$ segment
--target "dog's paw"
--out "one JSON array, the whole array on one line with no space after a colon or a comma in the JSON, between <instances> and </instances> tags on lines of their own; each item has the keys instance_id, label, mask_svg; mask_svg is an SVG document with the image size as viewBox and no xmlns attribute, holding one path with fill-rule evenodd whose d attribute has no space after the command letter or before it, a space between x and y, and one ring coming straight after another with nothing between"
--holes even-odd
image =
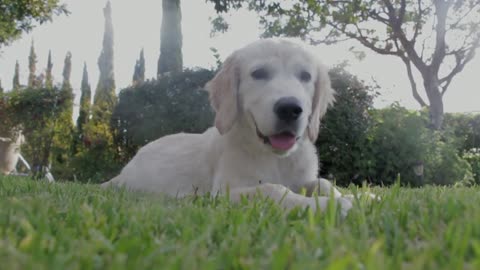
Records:
<instances>
[{"instance_id":1,"label":"dog's paw","mask_svg":"<svg viewBox=\"0 0 480 270\"><path fill-rule=\"evenodd\" d=\"M349 199L341 197L338 197L335 199L337 204L340 205L341 213L341 214L343 218L347 216L348 214L348 213L352 207L352 203Z\"/></svg>"},{"instance_id":2,"label":"dog's paw","mask_svg":"<svg viewBox=\"0 0 480 270\"><path fill-rule=\"evenodd\" d=\"M369 200L373 200L380 201L381 199L381 197L372 193L368 192L363 192L365 193L359 193L355 195L353 194L347 194L342 196L342 197L347 199L353 202L355 198L356 198L360 199L365 198Z\"/></svg>"}]
</instances>

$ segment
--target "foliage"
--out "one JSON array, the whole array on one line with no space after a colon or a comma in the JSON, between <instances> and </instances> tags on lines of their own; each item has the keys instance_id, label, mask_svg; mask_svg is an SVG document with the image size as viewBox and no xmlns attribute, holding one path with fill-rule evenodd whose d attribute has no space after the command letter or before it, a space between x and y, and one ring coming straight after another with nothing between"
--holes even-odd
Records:
<instances>
[{"instance_id":1,"label":"foliage","mask_svg":"<svg viewBox=\"0 0 480 270\"><path fill-rule=\"evenodd\" d=\"M69 102L73 99L71 92L66 91L62 91L56 88L28 88L21 91L12 91L4 94L1 99L0 114L6 117L1 117L0 133L5 134L11 133L16 127L22 130L27 143L23 144L22 151L36 172L49 165L51 161L52 146L56 129L59 129L57 117L63 113L73 103Z\"/></svg>"},{"instance_id":2,"label":"foliage","mask_svg":"<svg viewBox=\"0 0 480 270\"><path fill-rule=\"evenodd\" d=\"M175 74L124 89L119 93L119 102L112 117L112 126L115 130L115 143L121 150L122 160L128 161L139 147L160 137L170 134L181 132L202 132L213 123L213 112L210 106L207 93L201 89L214 75L212 71L203 69L195 70L188 69L183 72Z\"/></svg>"},{"instance_id":3,"label":"foliage","mask_svg":"<svg viewBox=\"0 0 480 270\"><path fill-rule=\"evenodd\" d=\"M457 147L460 152L466 152L472 149L480 148L480 114L474 114L452 113L447 113L445 117L445 125L444 127L445 131L451 133L451 136L457 138Z\"/></svg>"},{"instance_id":4,"label":"foliage","mask_svg":"<svg viewBox=\"0 0 480 270\"><path fill-rule=\"evenodd\" d=\"M145 81L145 64L144 49L142 49L140 53L139 59L137 60L134 68L134 72L132 80L132 85L134 86Z\"/></svg>"},{"instance_id":5,"label":"foliage","mask_svg":"<svg viewBox=\"0 0 480 270\"><path fill-rule=\"evenodd\" d=\"M86 63L84 63L84 67L83 72L81 84L81 93L80 104L79 115L77 119L77 136L80 140L83 136L83 127L88 121L90 116L91 110L90 112L91 106L91 88L89 83L88 74Z\"/></svg>"},{"instance_id":6,"label":"foliage","mask_svg":"<svg viewBox=\"0 0 480 270\"><path fill-rule=\"evenodd\" d=\"M15 66L13 81L13 91L20 89L19 72L19 63L17 59Z\"/></svg>"},{"instance_id":7,"label":"foliage","mask_svg":"<svg viewBox=\"0 0 480 270\"><path fill-rule=\"evenodd\" d=\"M472 169L473 176L477 185L480 185L480 148L475 148L477 149L471 149L463 154L463 159L465 159L470 165Z\"/></svg>"},{"instance_id":8,"label":"foliage","mask_svg":"<svg viewBox=\"0 0 480 270\"><path fill-rule=\"evenodd\" d=\"M464 160L465 160L470 164L476 183L480 184L480 153L478 152L480 148L480 114L469 114L452 113L446 114L445 123L445 132L449 134L455 140L451 142L455 147Z\"/></svg>"},{"instance_id":9,"label":"foliage","mask_svg":"<svg viewBox=\"0 0 480 270\"><path fill-rule=\"evenodd\" d=\"M371 154L371 164L369 169L371 181L380 184L392 184L399 174L401 176L403 183L416 186L426 183L448 185L461 181L470 181L472 177L470 165L461 158L450 137L440 131L431 130L427 128L428 120L424 113L412 112L395 105L387 109L371 111L376 122L370 133L368 149ZM424 171L422 179L414 173L414 167L423 163Z\"/></svg>"},{"instance_id":10,"label":"foliage","mask_svg":"<svg viewBox=\"0 0 480 270\"><path fill-rule=\"evenodd\" d=\"M0 3L0 23L0 50L2 46L9 45L11 42L20 37L21 33L30 31L37 23L42 24L46 22L51 21L54 15L68 14L65 4L60 4L58 0L42 0L38 1L16 0L2 0Z\"/></svg>"},{"instance_id":11,"label":"foliage","mask_svg":"<svg viewBox=\"0 0 480 270\"><path fill-rule=\"evenodd\" d=\"M100 71L98 84L95 93L92 107L86 111L88 101L84 95L83 113L82 116L86 122L81 126L82 130L80 135L81 139L81 143L75 146L75 155L73 161L73 169L75 178L79 177L85 181L105 181L107 176L112 173L112 168L116 168L115 153L112 130L110 127L110 120L114 109L117 103L117 97L115 92L114 61L114 32L112 20L112 10L110 1L109 0L103 10L105 19L103 42L102 50L98 60L98 66Z\"/></svg>"},{"instance_id":12,"label":"foliage","mask_svg":"<svg viewBox=\"0 0 480 270\"><path fill-rule=\"evenodd\" d=\"M121 164L118 160L117 153L114 143L113 130L108 122L99 121L95 119L89 119L86 123L82 125L82 134L77 128L77 140L74 140L75 144L73 149L74 155L72 159L72 173L71 178L78 179L89 182L102 182L107 180L119 171ZM92 115L101 115L106 119L110 119L112 112L107 110L107 106L102 104L98 104L92 108Z\"/></svg>"},{"instance_id":13,"label":"foliage","mask_svg":"<svg viewBox=\"0 0 480 270\"><path fill-rule=\"evenodd\" d=\"M100 123L109 123L110 117L117 100L115 91L114 64L114 47L112 15L112 11L110 2L107 2L105 9L104 7L105 29L103 39L103 48L98 60L98 66L100 71L98 84L95 93L92 114L93 121Z\"/></svg>"},{"instance_id":14,"label":"foliage","mask_svg":"<svg viewBox=\"0 0 480 270\"><path fill-rule=\"evenodd\" d=\"M335 176L337 183L347 185L352 181L360 185L366 175L359 174L369 165L364 163L370 160L365 156L367 153L365 146L367 142L368 131L372 124L372 120L368 111L372 108L375 95L373 87L366 86L356 77L346 71L344 66L338 66L330 70L330 76L332 84L332 88L336 90L336 100L335 105L328 110L324 118L322 119L320 133L316 145L318 151L321 164L321 174L326 175L330 174Z\"/></svg>"},{"instance_id":15,"label":"foliage","mask_svg":"<svg viewBox=\"0 0 480 270\"><path fill-rule=\"evenodd\" d=\"M112 136L113 132L110 126L106 123L90 121L84 125L83 134L81 144L77 147L76 152L72 160L72 170L73 178L85 182L104 182L118 173L122 165L118 160L117 154Z\"/></svg>"},{"instance_id":16,"label":"foliage","mask_svg":"<svg viewBox=\"0 0 480 270\"><path fill-rule=\"evenodd\" d=\"M53 86L53 76L52 72L53 66L51 52L49 49L49 51L47 63L47 67L45 77L45 87L48 88L52 88Z\"/></svg>"},{"instance_id":17,"label":"foliage","mask_svg":"<svg viewBox=\"0 0 480 270\"><path fill-rule=\"evenodd\" d=\"M157 77L160 77L167 73L174 73L181 72L183 68L182 42L181 13L181 9L180 0L162 0L162 14L161 37L160 58L159 56L157 71Z\"/></svg>"},{"instance_id":18,"label":"foliage","mask_svg":"<svg viewBox=\"0 0 480 270\"><path fill-rule=\"evenodd\" d=\"M454 77L473 59L476 50L480 45L480 2L476 0L458 1L415 1L411 0L395 1L388 0L382 1L365 0L345 1L322 0L318 1L304 0L290 1L268 0L263 1L253 0L206 0L214 3L217 12L222 13L238 9L245 6L259 14L261 23L265 29L265 36L293 36L308 40L314 44L323 43L329 44L348 39L355 40L366 48L378 54L396 56L404 62L414 97L422 107L429 107L431 126L436 129L441 129L444 115L443 97ZM419 94L412 68L416 69L421 76L421 83L428 98L428 105ZM220 31L225 31L225 25L220 19L213 21Z\"/></svg>"},{"instance_id":19,"label":"foliage","mask_svg":"<svg viewBox=\"0 0 480 270\"><path fill-rule=\"evenodd\" d=\"M449 130L435 131L428 128L428 118L425 111L417 112L407 110L395 104L385 109L375 109L371 108L372 93L352 76L344 71L340 73L334 69L331 73L332 84L338 93L336 105L329 110L323 121L319 138L316 143L321 163L321 174L336 181L339 185L360 184L365 180L372 184L392 185L400 174L402 184L417 186L427 184L450 185L460 182L469 183L476 177L477 161L474 156L465 154L462 149L464 140ZM423 174L416 175L414 169L423 164Z\"/></svg>"},{"instance_id":20,"label":"foliage","mask_svg":"<svg viewBox=\"0 0 480 270\"><path fill-rule=\"evenodd\" d=\"M29 70L28 83L28 87L32 88L37 86L36 80L36 76L35 71L36 73L37 56L35 52L34 46L34 42L32 41L31 47L30 50L30 54L28 58L29 62Z\"/></svg>"},{"instance_id":21,"label":"foliage","mask_svg":"<svg viewBox=\"0 0 480 270\"><path fill-rule=\"evenodd\" d=\"M74 128L72 120L73 112L73 100L74 98L73 91L70 80L72 66L71 65L71 60L72 56L69 51L66 55L64 62L63 75L63 82L61 90L65 95L71 97L65 101L64 110L57 115L53 121L55 121L54 130L54 134L52 144L52 173L56 178L65 180L70 178L72 169L70 164L73 151Z\"/></svg>"},{"instance_id":22,"label":"foliage","mask_svg":"<svg viewBox=\"0 0 480 270\"><path fill-rule=\"evenodd\" d=\"M330 208L324 214L296 209L291 211L283 210L271 201L260 197L234 204L222 197L205 196L172 199L157 195L140 194L121 190L104 190L95 185L81 185L76 183L52 184L26 179L2 177L0 181L0 228L0 259L5 269L229 269L406 269L479 269L480 261L478 242L480 235L480 188L427 187L420 189L401 188L397 186L372 190L383 198L380 203L357 202L346 219L340 220Z\"/></svg>"}]
</instances>

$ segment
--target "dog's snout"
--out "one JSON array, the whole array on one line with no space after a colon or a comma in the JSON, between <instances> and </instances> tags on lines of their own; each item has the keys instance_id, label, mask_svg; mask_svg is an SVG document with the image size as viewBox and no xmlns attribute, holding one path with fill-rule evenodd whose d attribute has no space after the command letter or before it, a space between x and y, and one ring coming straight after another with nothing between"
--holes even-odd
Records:
<instances>
[{"instance_id":1,"label":"dog's snout","mask_svg":"<svg viewBox=\"0 0 480 270\"><path fill-rule=\"evenodd\" d=\"M280 99L275 103L274 108L274 112L280 120L282 120L286 122L291 122L295 121L299 118L303 111L303 110L298 99L294 97L285 97Z\"/></svg>"}]
</instances>

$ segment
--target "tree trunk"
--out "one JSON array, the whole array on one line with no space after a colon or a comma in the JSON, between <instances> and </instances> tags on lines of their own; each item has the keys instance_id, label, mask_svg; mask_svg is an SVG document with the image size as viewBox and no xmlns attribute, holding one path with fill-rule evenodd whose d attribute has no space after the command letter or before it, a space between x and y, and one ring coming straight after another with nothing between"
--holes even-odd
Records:
<instances>
[{"instance_id":1,"label":"tree trunk","mask_svg":"<svg viewBox=\"0 0 480 270\"><path fill-rule=\"evenodd\" d=\"M157 73L158 78L167 73L181 72L183 68L182 47L181 15L180 0L162 0L162 11L161 40L160 57L159 57Z\"/></svg>"},{"instance_id":2,"label":"tree trunk","mask_svg":"<svg viewBox=\"0 0 480 270\"><path fill-rule=\"evenodd\" d=\"M429 105L430 119L431 127L436 130L441 129L443 123L444 115L444 108L442 96L439 86L438 79L434 78L424 78L424 85L429 101ZM430 76L433 77L435 76Z\"/></svg>"}]
</instances>

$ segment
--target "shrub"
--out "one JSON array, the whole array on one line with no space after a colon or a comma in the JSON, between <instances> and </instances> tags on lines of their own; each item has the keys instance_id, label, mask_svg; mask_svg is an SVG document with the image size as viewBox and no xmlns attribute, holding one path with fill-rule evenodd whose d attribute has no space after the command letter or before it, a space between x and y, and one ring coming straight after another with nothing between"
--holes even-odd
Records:
<instances>
[{"instance_id":1,"label":"shrub","mask_svg":"<svg viewBox=\"0 0 480 270\"><path fill-rule=\"evenodd\" d=\"M114 130L114 136L115 143L120 150L120 155L123 162L128 161L136 152L138 148L149 142L166 135L180 132L197 133L202 132L212 125L214 114L210 106L207 92L202 90L203 86L213 77L214 72L206 69L187 70L181 73L165 76L158 80L148 81L142 84L124 89L120 92L118 104L114 111L111 123Z\"/></svg>"},{"instance_id":2,"label":"shrub","mask_svg":"<svg viewBox=\"0 0 480 270\"><path fill-rule=\"evenodd\" d=\"M454 143L455 138L450 137L444 132L427 129L428 119L425 113L409 111L397 105L393 105L389 108L372 111L375 119L375 124L371 131L369 146L371 153L373 167L369 169L371 181L378 184L392 184L399 174L403 183L417 186L427 183L431 184L450 185L460 181L470 181L472 177L470 165L460 157ZM423 164L424 169L423 180L414 173L414 167L419 164Z\"/></svg>"},{"instance_id":3,"label":"shrub","mask_svg":"<svg viewBox=\"0 0 480 270\"><path fill-rule=\"evenodd\" d=\"M464 159L469 163L471 167L474 180L477 185L480 185L480 148L473 148L463 154L463 159Z\"/></svg>"},{"instance_id":4,"label":"shrub","mask_svg":"<svg viewBox=\"0 0 480 270\"><path fill-rule=\"evenodd\" d=\"M467 152L471 149L476 149L480 148L480 114L474 114L452 113L445 114L444 129L446 132L451 133L452 136L458 139L455 143L458 149L462 153Z\"/></svg>"},{"instance_id":5,"label":"shrub","mask_svg":"<svg viewBox=\"0 0 480 270\"><path fill-rule=\"evenodd\" d=\"M73 98L72 94L67 91L62 91L56 88L28 88L20 90L9 92L2 95L0 106L0 113L1 119L0 128L0 132L3 136L8 135L12 131L12 127L21 129L26 141L22 148L22 153L30 163L35 172L42 169L47 166L52 162L51 155L55 145L54 139L55 131L59 129L61 124L56 120L58 116L72 105L70 102Z\"/></svg>"},{"instance_id":6,"label":"shrub","mask_svg":"<svg viewBox=\"0 0 480 270\"><path fill-rule=\"evenodd\" d=\"M330 70L330 74L332 86L336 91L336 101L334 106L330 108L322 120L319 137L316 143L321 163L321 175L333 176L338 184L342 184L347 185L352 182L359 184L364 180L370 160L367 156L367 141L368 131L372 124L372 120L369 114L369 110L372 109L373 99L376 94L373 87L369 87L365 85L356 77L346 71L343 66L338 66Z\"/></svg>"},{"instance_id":7,"label":"shrub","mask_svg":"<svg viewBox=\"0 0 480 270\"><path fill-rule=\"evenodd\" d=\"M123 164L119 160L113 144L111 139L107 141L102 139L102 141L98 143L90 143L79 148L72 161L72 174L75 179L84 182L100 183L108 180L117 174L121 169ZM103 124L101 125L86 125L85 127L90 134L105 134L105 130L111 128Z\"/></svg>"}]
</instances>

